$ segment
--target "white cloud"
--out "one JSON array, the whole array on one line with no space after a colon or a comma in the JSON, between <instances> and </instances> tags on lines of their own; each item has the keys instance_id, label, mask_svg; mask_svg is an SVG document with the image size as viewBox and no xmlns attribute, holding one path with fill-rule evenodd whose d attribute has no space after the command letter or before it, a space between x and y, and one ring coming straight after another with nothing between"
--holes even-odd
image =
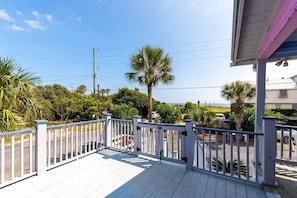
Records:
<instances>
[{"instance_id":1,"label":"white cloud","mask_svg":"<svg viewBox=\"0 0 297 198\"><path fill-rule=\"evenodd\" d=\"M192 6L197 6L198 2L195 0L191 0L191 2L190 2Z\"/></svg>"},{"instance_id":2,"label":"white cloud","mask_svg":"<svg viewBox=\"0 0 297 198\"><path fill-rule=\"evenodd\" d=\"M14 24L11 26L11 29L18 31L25 31L27 30L22 27L18 26Z\"/></svg>"},{"instance_id":3,"label":"white cloud","mask_svg":"<svg viewBox=\"0 0 297 198\"><path fill-rule=\"evenodd\" d=\"M39 13L37 11L33 11L32 14L34 16L38 18L39 18Z\"/></svg>"},{"instance_id":4,"label":"white cloud","mask_svg":"<svg viewBox=\"0 0 297 198\"><path fill-rule=\"evenodd\" d=\"M1 19L6 21L11 22L15 21L15 19L13 18L8 14L7 13L5 10L0 10L0 21Z\"/></svg>"},{"instance_id":5,"label":"white cloud","mask_svg":"<svg viewBox=\"0 0 297 198\"><path fill-rule=\"evenodd\" d=\"M41 30L45 30L48 26L54 23L54 21L52 15L48 14L40 14L37 10L33 10L29 15L19 10L16 10L12 13L15 15L9 15L7 11L3 9L0 9L0 21L4 21L8 23L3 25L9 27L9 29L17 31Z\"/></svg>"},{"instance_id":6,"label":"white cloud","mask_svg":"<svg viewBox=\"0 0 297 198\"><path fill-rule=\"evenodd\" d=\"M16 14L18 15L22 15L24 14L20 11L16 11Z\"/></svg>"},{"instance_id":7,"label":"white cloud","mask_svg":"<svg viewBox=\"0 0 297 198\"><path fill-rule=\"evenodd\" d=\"M52 22L53 22L53 19L51 15L47 14L46 13L45 17L47 21Z\"/></svg>"},{"instance_id":8,"label":"white cloud","mask_svg":"<svg viewBox=\"0 0 297 198\"><path fill-rule=\"evenodd\" d=\"M45 29L40 23L40 22L32 20L25 20L24 22L30 27L34 29L44 30Z\"/></svg>"}]
</instances>

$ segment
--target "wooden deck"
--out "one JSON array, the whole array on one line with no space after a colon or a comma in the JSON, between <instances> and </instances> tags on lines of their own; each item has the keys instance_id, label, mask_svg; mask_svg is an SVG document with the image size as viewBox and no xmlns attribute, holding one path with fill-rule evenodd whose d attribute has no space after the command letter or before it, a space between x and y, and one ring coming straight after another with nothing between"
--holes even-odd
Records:
<instances>
[{"instance_id":1,"label":"wooden deck","mask_svg":"<svg viewBox=\"0 0 297 198\"><path fill-rule=\"evenodd\" d=\"M0 197L15 197L30 198L34 197L38 198L43 197L110 197L187 197L198 197L217 198L226 197L230 198L235 197L246 198L244 197L260 198L267 197L266 192L260 187L231 180L207 174L194 171L186 171L185 166L162 161L160 162L137 157L123 153L109 150L103 150L79 160L67 164L49 171L41 176L35 176L7 187L0 189Z\"/></svg>"}]
</instances>

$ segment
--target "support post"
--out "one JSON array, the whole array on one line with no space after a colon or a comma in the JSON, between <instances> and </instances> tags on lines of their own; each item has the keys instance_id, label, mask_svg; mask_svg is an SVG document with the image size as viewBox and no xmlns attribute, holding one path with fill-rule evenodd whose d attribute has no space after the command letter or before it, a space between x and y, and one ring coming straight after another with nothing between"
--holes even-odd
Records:
<instances>
[{"instance_id":1,"label":"support post","mask_svg":"<svg viewBox=\"0 0 297 198\"><path fill-rule=\"evenodd\" d=\"M46 173L46 150L47 140L46 136L47 126L47 120L37 120L35 121L36 131L36 159L35 163L37 174L37 175L41 175L45 173Z\"/></svg>"},{"instance_id":2,"label":"support post","mask_svg":"<svg viewBox=\"0 0 297 198\"><path fill-rule=\"evenodd\" d=\"M140 148L141 150L141 137L140 130L138 130L138 122L142 121L141 120L141 116L134 116L133 119L133 127L134 143L134 154L137 155L139 150Z\"/></svg>"},{"instance_id":3,"label":"support post","mask_svg":"<svg viewBox=\"0 0 297 198\"><path fill-rule=\"evenodd\" d=\"M261 139L264 141L261 141L262 153L260 153L261 157L260 158L262 165L262 171L263 181L262 183L266 185L277 186L277 182L275 178L275 165L276 151L277 137L275 125L276 117L263 116L262 129L263 129L264 137Z\"/></svg>"},{"instance_id":4,"label":"support post","mask_svg":"<svg viewBox=\"0 0 297 198\"><path fill-rule=\"evenodd\" d=\"M190 119L185 119L185 128L187 133L186 140L186 155L187 159L186 164L186 169L191 170L193 166L193 138L194 140L193 127L192 120Z\"/></svg>"},{"instance_id":5,"label":"support post","mask_svg":"<svg viewBox=\"0 0 297 198\"><path fill-rule=\"evenodd\" d=\"M257 66L256 71L257 69L256 90L256 109L255 128L255 132L261 132L262 118L264 116L265 104L265 93L266 75L266 60L258 60L257 62Z\"/></svg>"},{"instance_id":6,"label":"support post","mask_svg":"<svg viewBox=\"0 0 297 198\"><path fill-rule=\"evenodd\" d=\"M111 146L112 138L112 133L111 118L111 117L113 115L108 113L104 115L105 123L105 128L104 133L105 131L104 138L104 147L107 148Z\"/></svg>"}]
</instances>

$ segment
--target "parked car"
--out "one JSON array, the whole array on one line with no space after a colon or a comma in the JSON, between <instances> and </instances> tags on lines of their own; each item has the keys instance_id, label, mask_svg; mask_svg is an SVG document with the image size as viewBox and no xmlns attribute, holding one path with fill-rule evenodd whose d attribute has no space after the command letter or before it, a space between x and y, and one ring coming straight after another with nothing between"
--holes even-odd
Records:
<instances>
[{"instance_id":1,"label":"parked car","mask_svg":"<svg viewBox=\"0 0 297 198\"><path fill-rule=\"evenodd\" d=\"M216 119L221 120L226 120L225 116L223 115L225 114L220 113L216 113L215 116Z\"/></svg>"},{"instance_id":2,"label":"parked car","mask_svg":"<svg viewBox=\"0 0 297 198\"><path fill-rule=\"evenodd\" d=\"M283 143L288 144L290 141L290 129L283 129ZM297 130L291 129L292 133L291 134L292 141L295 146L297 143ZM277 140L281 140L282 136L282 130L278 129L280 130L277 130Z\"/></svg>"},{"instance_id":3,"label":"parked car","mask_svg":"<svg viewBox=\"0 0 297 198\"><path fill-rule=\"evenodd\" d=\"M156 119L156 118L160 117L159 113L156 111L152 111L152 119ZM148 115L147 117L149 117Z\"/></svg>"}]
</instances>

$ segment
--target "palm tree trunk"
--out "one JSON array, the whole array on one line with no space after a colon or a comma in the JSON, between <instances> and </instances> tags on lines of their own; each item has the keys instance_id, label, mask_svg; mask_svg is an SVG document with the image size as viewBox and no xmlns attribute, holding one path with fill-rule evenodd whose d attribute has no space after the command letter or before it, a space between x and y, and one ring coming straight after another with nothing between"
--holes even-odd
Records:
<instances>
[{"instance_id":1,"label":"palm tree trunk","mask_svg":"<svg viewBox=\"0 0 297 198\"><path fill-rule=\"evenodd\" d=\"M148 93L148 114L149 122L152 122L152 85L150 84L147 85Z\"/></svg>"}]
</instances>

